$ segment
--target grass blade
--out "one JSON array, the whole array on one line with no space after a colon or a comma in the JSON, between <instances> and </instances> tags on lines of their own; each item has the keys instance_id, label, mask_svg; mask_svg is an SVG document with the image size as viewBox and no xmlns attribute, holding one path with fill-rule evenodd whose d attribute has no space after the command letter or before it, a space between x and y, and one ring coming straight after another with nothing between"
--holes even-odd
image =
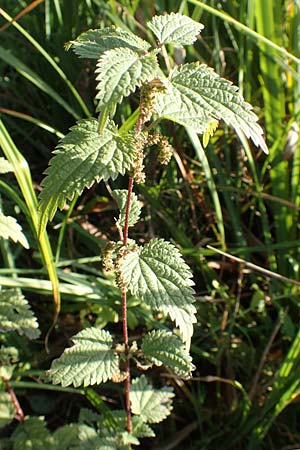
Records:
<instances>
[{"instance_id":1,"label":"grass blade","mask_svg":"<svg viewBox=\"0 0 300 450\"><path fill-rule=\"evenodd\" d=\"M11 22L12 26L13 26L33 45L36 49L48 62L58 74L68 87L71 92L85 115L88 117L90 116L90 112L76 89L66 76L64 72L58 65L55 61L37 41L17 22L13 21L13 18L8 14L0 7L0 13L6 20ZM77 117L79 115L76 113Z\"/></svg>"},{"instance_id":2,"label":"grass blade","mask_svg":"<svg viewBox=\"0 0 300 450\"><path fill-rule=\"evenodd\" d=\"M2 120L0 120L0 145L7 160L10 162L14 169L14 173L31 217L33 227L33 231L36 237L38 236L38 230L39 226L38 213L37 209L38 205L37 199L34 191L30 171L27 162L17 148L11 138ZM41 234L39 241L42 256L50 278L52 285L55 308L55 321L59 313L61 301L60 296L59 285L57 273L53 258L50 242L46 231Z\"/></svg>"}]
</instances>

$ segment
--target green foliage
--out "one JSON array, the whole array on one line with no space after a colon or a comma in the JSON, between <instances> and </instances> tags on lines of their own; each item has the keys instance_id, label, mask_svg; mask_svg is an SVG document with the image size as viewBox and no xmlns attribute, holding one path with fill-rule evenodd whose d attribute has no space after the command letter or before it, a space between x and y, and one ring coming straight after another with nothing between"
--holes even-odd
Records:
<instances>
[{"instance_id":1,"label":"green foliage","mask_svg":"<svg viewBox=\"0 0 300 450\"><path fill-rule=\"evenodd\" d=\"M154 330L144 336L141 346L141 348L146 358L156 365L159 366L164 365L174 371L178 375L184 377L188 377L195 368L195 367L192 363L192 359L182 344L181 340L175 335L169 332L161 330L158 331Z\"/></svg>"},{"instance_id":2,"label":"green foliage","mask_svg":"<svg viewBox=\"0 0 300 450\"><path fill-rule=\"evenodd\" d=\"M1 391L0 392L0 428L1 428L10 423L14 417L15 413L14 405L13 405L9 394L5 392Z\"/></svg>"},{"instance_id":3,"label":"green foliage","mask_svg":"<svg viewBox=\"0 0 300 450\"><path fill-rule=\"evenodd\" d=\"M175 396L171 388L165 387L158 390L153 388L148 383L144 374L139 378L137 378L132 381L131 394L131 410L133 414L137 415L145 422L154 423L158 423L165 419L172 411L171 400Z\"/></svg>"},{"instance_id":4,"label":"green foliage","mask_svg":"<svg viewBox=\"0 0 300 450\"><path fill-rule=\"evenodd\" d=\"M3 174L14 171L13 170L13 168L11 164L4 157L0 157L0 174Z\"/></svg>"},{"instance_id":5,"label":"green foliage","mask_svg":"<svg viewBox=\"0 0 300 450\"><path fill-rule=\"evenodd\" d=\"M118 189L113 191L112 194L113 197L116 201L120 212L118 220L119 227L124 227L125 223L126 208L127 200L127 194L128 196L127 190L122 190ZM134 192L131 198L130 210L129 221L129 226L132 227L138 222L140 217L142 205Z\"/></svg>"},{"instance_id":6,"label":"green foliage","mask_svg":"<svg viewBox=\"0 0 300 450\"><path fill-rule=\"evenodd\" d=\"M120 273L122 281L132 294L142 299L150 306L155 309L161 309L166 313L170 315L171 319L175 321L180 330L183 340L189 345L190 340L193 333L193 324L196 320L195 314L196 310L192 304L194 301L194 291L192 287L194 283L191 279L192 275L189 268L184 262L177 248L168 242L161 239L154 239L144 246L135 251L131 251L126 254L122 260L120 269Z\"/></svg>"},{"instance_id":7,"label":"green foliage","mask_svg":"<svg viewBox=\"0 0 300 450\"><path fill-rule=\"evenodd\" d=\"M135 52L139 52L146 51L150 48L150 44L132 33L120 28L107 27L102 29L90 30L81 34L74 40L69 42L68 47L72 46L73 51L81 58L86 58L99 59L102 54L108 50L125 48L126 49L130 49Z\"/></svg>"},{"instance_id":8,"label":"green foliage","mask_svg":"<svg viewBox=\"0 0 300 450\"><path fill-rule=\"evenodd\" d=\"M147 24L152 31L155 35L160 45L165 44L172 44L179 46L190 45L194 43L197 38L197 36L204 27L202 24L195 21L186 16L176 13L171 13L171 14L153 17Z\"/></svg>"},{"instance_id":9,"label":"green foliage","mask_svg":"<svg viewBox=\"0 0 300 450\"><path fill-rule=\"evenodd\" d=\"M95 80L99 81L97 88L98 92L95 99L98 101L97 111L101 111L103 108L107 108L114 114L116 104L121 102L123 98L133 92L144 83L157 77L160 73L159 67L157 61L156 53L152 52L145 55L135 52L129 48L116 48L104 53L98 61L96 71L97 76Z\"/></svg>"},{"instance_id":10,"label":"green foliage","mask_svg":"<svg viewBox=\"0 0 300 450\"><path fill-rule=\"evenodd\" d=\"M40 207L41 213L40 226L42 231L45 227L48 219L52 219L58 207L62 210L67 199L72 200L76 192L80 194L85 187L90 187L94 181L114 179L120 174L123 174L132 166L136 152L132 138L129 134L120 134L114 124L111 120L102 134L98 133L98 122L94 119L87 119L78 122L71 130L69 134L59 143L57 148L46 172L47 176L42 183L44 187L40 195Z\"/></svg>"},{"instance_id":11,"label":"green foliage","mask_svg":"<svg viewBox=\"0 0 300 450\"><path fill-rule=\"evenodd\" d=\"M237 132L241 131L249 138L251 138L256 146L261 147L264 152L268 153L267 147L262 136L263 131L257 122L258 118L253 112L250 104L246 103L238 91L238 88L229 81L221 77L210 68L205 65L197 63L192 63L179 66L173 70L170 76L170 84L166 93L158 93L157 98L156 111L160 117L164 117L194 129L198 133L204 133L214 119L218 120L222 119L229 125L233 126Z\"/></svg>"},{"instance_id":12,"label":"green foliage","mask_svg":"<svg viewBox=\"0 0 300 450\"><path fill-rule=\"evenodd\" d=\"M65 350L60 358L53 361L51 368L48 373L54 384L61 383L64 387L72 384L76 387L83 385L84 386L95 384L103 383L112 378L114 374L118 371L118 356L115 350L112 349L112 338L109 332L95 328L88 328L80 332L72 338L75 345Z\"/></svg>"},{"instance_id":13,"label":"green foliage","mask_svg":"<svg viewBox=\"0 0 300 450\"><path fill-rule=\"evenodd\" d=\"M40 333L37 321L27 301L19 291L15 289L6 290L0 291L0 330L5 332L12 331L17 331L19 334L24 335L31 339L39 337Z\"/></svg>"},{"instance_id":14,"label":"green foliage","mask_svg":"<svg viewBox=\"0 0 300 450\"><path fill-rule=\"evenodd\" d=\"M56 450L56 446L54 444L54 440L47 428L47 424L41 418L35 417L31 417L23 423L18 426L14 432L12 436L13 442L13 450L24 449L49 450Z\"/></svg>"},{"instance_id":15,"label":"green foliage","mask_svg":"<svg viewBox=\"0 0 300 450\"><path fill-rule=\"evenodd\" d=\"M22 231L22 227L18 224L16 219L15 218L10 216L6 216L0 212L0 237L4 238L5 239L11 239L15 242L19 242L23 247L27 249L29 248L29 244L23 232Z\"/></svg>"}]
</instances>

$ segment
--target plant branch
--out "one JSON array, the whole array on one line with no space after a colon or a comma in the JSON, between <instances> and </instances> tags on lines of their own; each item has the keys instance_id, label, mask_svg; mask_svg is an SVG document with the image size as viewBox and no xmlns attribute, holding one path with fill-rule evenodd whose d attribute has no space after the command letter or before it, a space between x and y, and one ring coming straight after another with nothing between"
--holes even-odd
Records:
<instances>
[{"instance_id":1,"label":"plant branch","mask_svg":"<svg viewBox=\"0 0 300 450\"><path fill-rule=\"evenodd\" d=\"M2 377L3 380L5 384L7 391L9 394L16 411L16 417L20 422L24 422L25 420L24 412L23 411L21 407L14 391L10 384L8 379L4 377Z\"/></svg>"}]
</instances>

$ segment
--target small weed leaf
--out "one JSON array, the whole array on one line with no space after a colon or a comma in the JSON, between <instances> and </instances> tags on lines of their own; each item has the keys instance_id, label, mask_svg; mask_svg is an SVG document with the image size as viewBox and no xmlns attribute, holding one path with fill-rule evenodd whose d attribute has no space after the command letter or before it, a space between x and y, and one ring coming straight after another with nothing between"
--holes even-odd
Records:
<instances>
[{"instance_id":1,"label":"small weed leaf","mask_svg":"<svg viewBox=\"0 0 300 450\"><path fill-rule=\"evenodd\" d=\"M167 15L154 16L147 24L157 38L160 45L163 44L173 44L177 46L191 45L195 42L199 34L204 27L203 25L186 16L177 13L165 14Z\"/></svg>"},{"instance_id":2,"label":"small weed leaf","mask_svg":"<svg viewBox=\"0 0 300 450\"><path fill-rule=\"evenodd\" d=\"M15 331L21 335L25 335L30 339L35 339L39 337L40 333L37 321L27 301L17 289L10 289L8 290L4 290L0 292L0 331L4 332Z\"/></svg>"},{"instance_id":3,"label":"small weed leaf","mask_svg":"<svg viewBox=\"0 0 300 450\"><path fill-rule=\"evenodd\" d=\"M195 314L196 310L192 304L194 301L194 295L192 276L190 269L182 258L177 248L170 243L161 239L154 239L143 247L134 252L128 252L121 262L120 273L122 280L132 295L144 300L148 305L155 309L160 309L169 314L179 327L184 341L188 343L193 332L193 328L192 324L196 321Z\"/></svg>"},{"instance_id":4,"label":"small weed leaf","mask_svg":"<svg viewBox=\"0 0 300 450\"><path fill-rule=\"evenodd\" d=\"M141 348L146 358L158 366L163 364L171 369L179 376L186 377L190 376L191 371L195 369L191 358L179 337L169 332L161 330L158 331L154 330L144 337L142 343Z\"/></svg>"},{"instance_id":5,"label":"small weed leaf","mask_svg":"<svg viewBox=\"0 0 300 450\"><path fill-rule=\"evenodd\" d=\"M10 396L7 392L0 391L0 429L11 422L13 419L15 415L15 409Z\"/></svg>"},{"instance_id":6,"label":"small weed leaf","mask_svg":"<svg viewBox=\"0 0 300 450\"><path fill-rule=\"evenodd\" d=\"M89 30L81 34L74 40L68 43L67 47L71 46L76 55L83 58L99 59L102 54L108 50L111 50L117 48L128 48L136 52L145 52L150 48L150 44L132 33L120 28L107 27L102 29Z\"/></svg>"},{"instance_id":7,"label":"small weed leaf","mask_svg":"<svg viewBox=\"0 0 300 450\"><path fill-rule=\"evenodd\" d=\"M20 424L15 430L12 436L13 438L13 449L23 449L46 450L58 450L54 443L54 439L47 428L46 422L44 422L43 418L31 417L24 421L26 422Z\"/></svg>"},{"instance_id":8,"label":"small weed leaf","mask_svg":"<svg viewBox=\"0 0 300 450\"><path fill-rule=\"evenodd\" d=\"M252 106L244 100L238 91L238 88L229 81L221 77L210 68L205 65L196 63L190 63L175 68L171 74L170 79L173 88L169 87L170 93L158 93L156 97L156 103L155 110L160 117L168 118L185 126L191 127L198 133L203 133L210 125L213 119L223 120L238 131L241 131L266 153L269 153L265 142L262 136L264 132L257 122L258 118L252 110Z\"/></svg>"},{"instance_id":9,"label":"small weed leaf","mask_svg":"<svg viewBox=\"0 0 300 450\"><path fill-rule=\"evenodd\" d=\"M65 350L59 359L54 360L48 373L54 384L62 384L62 386L67 386L72 384L76 387L83 385L86 386L103 383L112 378L113 374L119 369L119 361L117 353L112 348L112 338L109 332L95 328L89 328L80 332L72 338L75 345Z\"/></svg>"},{"instance_id":10,"label":"small weed leaf","mask_svg":"<svg viewBox=\"0 0 300 450\"><path fill-rule=\"evenodd\" d=\"M90 187L94 181L116 179L119 174L123 174L132 166L135 156L135 149L133 141L129 134L119 134L113 121L109 121L103 133L98 134L98 121L92 118L79 121L61 141L54 152L54 157L50 160L50 165L46 171L46 178L41 182L44 188L40 195L40 229L43 230L48 220L53 218L57 208L63 208L67 199L71 201L76 193L81 194L84 188Z\"/></svg>"},{"instance_id":11,"label":"small weed leaf","mask_svg":"<svg viewBox=\"0 0 300 450\"><path fill-rule=\"evenodd\" d=\"M128 191L126 190L114 190L112 193L113 198L115 199L120 210L120 214L118 220L118 224L123 228L125 224L125 215L127 199ZM136 194L132 193L129 220L129 226L131 227L135 225L138 221L140 217L142 205L138 199Z\"/></svg>"},{"instance_id":12,"label":"small weed leaf","mask_svg":"<svg viewBox=\"0 0 300 450\"><path fill-rule=\"evenodd\" d=\"M97 63L96 73L97 75L96 80L99 82L96 87L98 91L96 98L98 102L97 112L108 107L113 116L115 109L115 105L121 102L123 98L127 96L134 91L145 82L150 81L158 76L161 72L159 68L155 51L146 55L137 53L129 48L117 48L104 53Z\"/></svg>"},{"instance_id":13,"label":"small weed leaf","mask_svg":"<svg viewBox=\"0 0 300 450\"><path fill-rule=\"evenodd\" d=\"M13 217L3 215L0 211L0 237L4 238L5 239L11 239L15 242L19 242L23 247L27 249L29 248L29 244L23 232L22 231L22 227L18 224L16 219Z\"/></svg>"},{"instance_id":14,"label":"small weed leaf","mask_svg":"<svg viewBox=\"0 0 300 450\"><path fill-rule=\"evenodd\" d=\"M139 416L144 422L151 423L158 423L164 420L170 413L172 409L171 401L174 396L172 389L168 387L165 387L159 390L153 389L148 383L144 374L141 377L133 380L131 387L131 409L132 413Z\"/></svg>"},{"instance_id":15,"label":"small weed leaf","mask_svg":"<svg viewBox=\"0 0 300 450\"><path fill-rule=\"evenodd\" d=\"M6 173L13 172L13 167L11 163L6 159L4 157L0 157L0 174L4 174Z\"/></svg>"}]
</instances>

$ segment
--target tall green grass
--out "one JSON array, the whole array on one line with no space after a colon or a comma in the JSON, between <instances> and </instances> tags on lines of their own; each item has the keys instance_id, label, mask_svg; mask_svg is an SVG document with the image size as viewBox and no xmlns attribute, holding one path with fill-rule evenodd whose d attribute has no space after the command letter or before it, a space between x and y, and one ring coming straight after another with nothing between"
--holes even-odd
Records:
<instances>
[{"instance_id":1,"label":"tall green grass","mask_svg":"<svg viewBox=\"0 0 300 450\"><path fill-rule=\"evenodd\" d=\"M143 36L145 22L155 13L179 11L203 23L205 27L195 48L187 48L184 58L188 61L199 59L239 85L246 100L253 104L261 119L270 151L266 158L251 147L241 134L237 140L226 127L219 128L205 149L197 136L168 125L162 131L171 136L178 155L167 171L154 168L149 185L140 187L140 194L147 204L143 225L136 231L138 239L155 234L173 239L193 265L198 295L199 322L192 348L198 371L190 382L169 378L182 395L167 429L161 428L159 446L166 448L213 450L217 448L236 450L281 449L297 442L297 427L293 423L299 412L299 404L293 401L299 398L299 288L246 270L245 266L220 257L204 246L208 243L288 278L299 281L300 140L288 157L287 150L293 124L300 122L300 1L279 0L159 1L46 0L1 33L0 65L3 76L1 82L1 143L11 161L18 156L32 163L32 180L21 170L18 181L21 191L14 199L26 212L35 234L36 200L32 185L38 185L52 149L76 118L88 116L93 104L94 87L90 83L91 65L63 50L63 44L89 28L113 24L136 32ZM118 313L119 303L111 281L100 271L98 248L105 244L105 234L114 211L103 185L97 192L90 191L74 201L70 210L57 216L55 223L59 230L50 227L39 255L46 257L54 287L60 277L60 293L63 297L62 310L75 315L101 314L109 320ZM4 287L15 286L46 297L53 289L44 272L21 272L27 269L23 267L1 269L1 282ZM24 7L24 2L3 0L1 16L7 21ZM133 329L139 319L144 324L151 320L147 311L133 303L130 313ZM189 435L182 433L172 445L170 434L184 428L189 422L198 428ZM124 115L133 114L122 128L130 129L134 125L137 104L133 101ZM97 229L100 237L92 236L88 227ZM289 437L280 433L288 422ZM50 236L55 262L47 242ZM249 395L258 376L255 394ZM117 118L122 125L122 109ZM7 194L9 186L0 185Z\"/></svg>"}]
</instances>

